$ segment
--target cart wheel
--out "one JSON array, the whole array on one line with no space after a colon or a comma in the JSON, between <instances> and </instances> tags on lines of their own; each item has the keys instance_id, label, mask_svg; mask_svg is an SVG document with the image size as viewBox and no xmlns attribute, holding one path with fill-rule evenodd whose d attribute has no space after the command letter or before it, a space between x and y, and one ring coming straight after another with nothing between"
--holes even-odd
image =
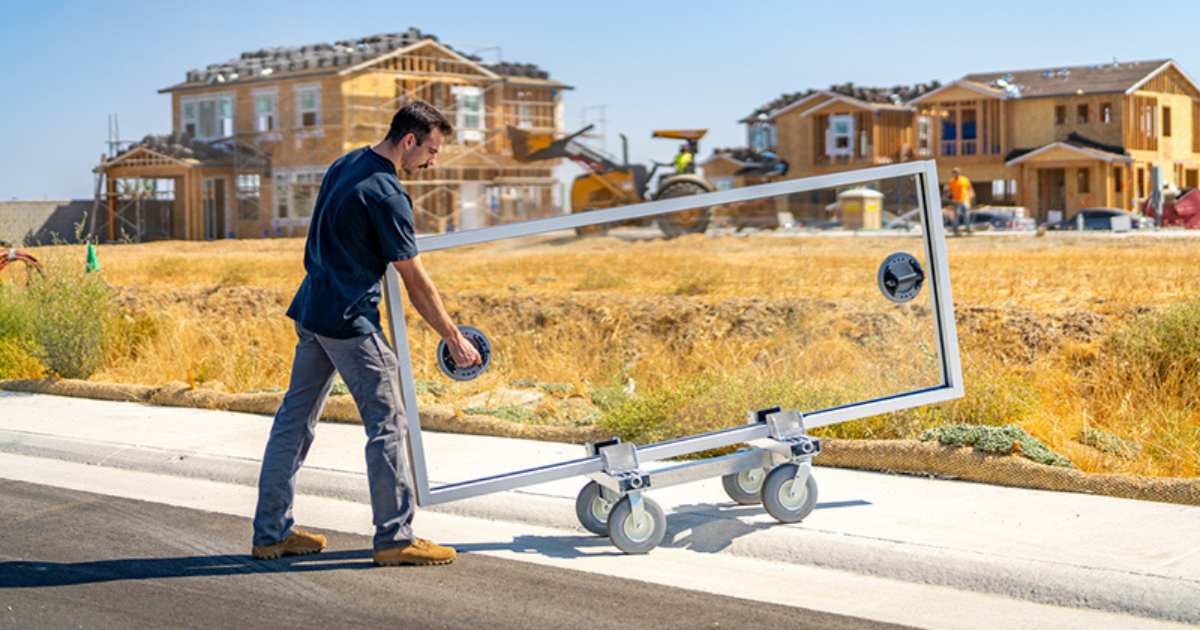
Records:
<instances>
[{"instance_id":1,"label":"cart wheel","mask_svg":"<svg viewBox=\"0 0 1200 630\"><path fill-rule=\"evenodd\" d=\"M615 493L607 491L598 482L590 481L583 488L577 497L576 504L576 514L581 524L586 530L599 536L608 536L607 522L616 498Z\"/></svg>"},{"instance_id":2,"label":"cart wheel","mask_svg":"<svg viewBox=\"0 0 1200 630\"><path fill-rule=\"evenodd\" d=\"M766 475L766 471L760 467L750 470L726 475L722 477L722 484L727 495L736 502L743 505L752 505L761 503L761 491Z\"/></svg>"},{"instance_id":3,"label":"cart wheel","mask_svg":"<svg viewBox=\"0 0 1200 630\"><path fill-rule=\"evenodd\" d=\"M797 464L789 463L778 466L767 475L762 490L762 499L764 507L769 514L780 522L789 523L799 522L811 513L816 504L818 494L816 481L813 475L808 476L803 488L795 488L795 476L798 468Z\"/></svg>"},{"instance_id":4,"label":"cart wheel","mask_svg":"<svg viewBox=\"0 0 1200 630\"><path fill-rule=\"evenodd\" d=\"M649 498L643 497L643 514L641 520L633 517L630 497L624 496L614 505L609 516L608 525L608 535L615 547L628 554L644 554L657 547L665 536L666 520L664 511L656 502Z\"/></svg>"}]
</instances>

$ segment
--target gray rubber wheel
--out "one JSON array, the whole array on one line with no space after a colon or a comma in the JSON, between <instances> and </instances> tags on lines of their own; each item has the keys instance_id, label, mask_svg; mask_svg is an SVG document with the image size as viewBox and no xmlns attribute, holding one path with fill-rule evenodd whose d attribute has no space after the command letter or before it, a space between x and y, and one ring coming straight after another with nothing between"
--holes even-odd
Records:
<instances>
[{"instance_id":1,"label":"gray rubber wheel","mask_svg":"<svg viewBox=\"0 0 1200 630\"><path fill-rule=\"evenodd\" d=\"M798 466L792 462L777 467L768 474L762 488L762 500L765 510L778 521L785 523L799 522L810 514L816 506L818 493L816 480L812 474L808 476L803 488L795 488L795 477Z\"/></svg>"},{"instance_id":2,"label":"gray rubber wheel","mask_svg":"<svg viewBox=\"0 0 1200 630\"><path fill-rule=\"evenodd\" d=\"M620 499L611 510L608 521L608 535L614 546L627 554L645 554L659 545L665 536L666 528L666 520L664 511L656 502L643 496L643 514L641 519L634 518L629 497L625 496Z\"/></svg>"},{"instance_id":3,"label":"gray rubber wheel","mask_svg":"<svg viewBox=\"0 0 1200 630\"><path fill-rule=\"evenodd\" d=\"M712 209L708 207L703 207L664 215L657 218L656 222L666 239L671 239L688 233L698 233L702 234L706 231L712 216ZM656 196L656 200L666 199L705 193L710 191L696 182L690 181L680 181L670 185Z\"/></svg>"},{"instance_id":4,"label":"gray rubber wheel","mask_svg":"<svg viewBox=\"0 0 1200 630\"><path fill-rule=\"evenodd\" d=\"M722 477L722 484L727 495L736 502L743 505L752 505L761 503L761 492L766 476L766 471L760 467L751 470L738 473L733 473Z\"/></svg>"},{"instance_id":5,"label":"gray rubber wheel","mask_svg":"<svg viewBox=\"0 0 1200 630\"><path fill-rule=\"evenodd\" d=\"M590 481L583 488L577 497L576 504L576 511L577 517L583 527L590 532L599 536L608 536L607 521L616 498L613 492L605 490L598 482Z\"/></svg>"}]
</instances>

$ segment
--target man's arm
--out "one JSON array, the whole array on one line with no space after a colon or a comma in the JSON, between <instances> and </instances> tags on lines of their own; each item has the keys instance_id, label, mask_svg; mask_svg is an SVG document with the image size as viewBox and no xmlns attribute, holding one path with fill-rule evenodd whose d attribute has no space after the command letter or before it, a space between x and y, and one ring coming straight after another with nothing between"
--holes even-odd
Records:
<instances>
[{"instance_id":1,"label":"man's arm","mask_svg":"<svg viewBox=\"0 0 1200 630\"><path fill-rule=\"evenodd\" d=\"M461 366L479 364L482 360L476 348L463 336L446 311L436 287L424 269L419 256L406 260L392 263L402 279L411 302L421 316L445 341L456 364Z\"/></svg>"}]
</instances>

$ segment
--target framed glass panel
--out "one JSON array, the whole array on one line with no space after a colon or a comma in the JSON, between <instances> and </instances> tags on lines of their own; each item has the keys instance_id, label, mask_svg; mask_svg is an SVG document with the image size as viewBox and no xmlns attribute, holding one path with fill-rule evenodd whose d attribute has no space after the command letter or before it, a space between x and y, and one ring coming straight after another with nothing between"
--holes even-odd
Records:
<instances>
[{"instance_id":1,"label":"framed glass panel","mask_svg":"<svg viewBox=\"0 0 1200 630\"><path fill-rule=\"evenodd\" d=\"M491 368L459 393L479 406L504 406L498 391L515 388L543 396L545 420L570 421L573 401L586 409L606 395L652 408L622 417L621 406L608 406L606 423L636 445L642 463L703 453L767 436L764 424L747 424L747 412L776 406L801 410L809 429L960 397L962 386L934 162L915 162L658 201L422 238L418 241L427 267L451 297L458 324L477 327L489 337L493 352ZM510 470L514 457L499 456L482 478L464 479L452 453L426 453L421 433L417 387L450 386L436 364L437 335L414 314L406 318L399 277L390 267L386 278L388 322L400 361L401 390L409 410L410 453L419 504L433 504L601 471L597 456L561 461L562 448L521 443L520 470ZM750 213L788 215L807 227L746 236L720 226L726 218ZM667 240L658 226L665 221L712 225L707 231ZM578 238L575 231L607 231L604 238ZM909 229L889 230L894 215Z\"/></svg>"}]
</instances>

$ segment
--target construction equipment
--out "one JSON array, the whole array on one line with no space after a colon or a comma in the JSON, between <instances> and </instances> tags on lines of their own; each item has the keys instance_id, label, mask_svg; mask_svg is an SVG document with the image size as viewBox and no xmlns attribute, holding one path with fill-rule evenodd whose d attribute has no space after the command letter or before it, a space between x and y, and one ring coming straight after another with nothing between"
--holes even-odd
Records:
<instances>
[{"instance_id":1,"label":"construction equipment","mask_svg":"<svg viewBox=\"0 0 1200 630\"><path fill-rule=\"evenodd\" d=\"M652 193L648 189L659 167L670 165L655 162L649 172L644 165L629 164L626 142L621 162L578 141L579 137L594 127L590 124L574 134L556 139L553 133L527 131L509 125L507 131L514 157L520 162L531 162L557 158L567 158L584 167L588 171L574 180L570 191L573 213L710 192L714 189L705 179L694 174L672 174L660 176ZM657 217L657 224L668 239L689 233L704 233L712 217L712 208L704 207ZM697 143L707 132L703 129L654 131L652 137L686 140L694 156L698 147ZM612 224L575 228L580 235L597 235L606 232Z\"/></svg>"}]
</instances>

